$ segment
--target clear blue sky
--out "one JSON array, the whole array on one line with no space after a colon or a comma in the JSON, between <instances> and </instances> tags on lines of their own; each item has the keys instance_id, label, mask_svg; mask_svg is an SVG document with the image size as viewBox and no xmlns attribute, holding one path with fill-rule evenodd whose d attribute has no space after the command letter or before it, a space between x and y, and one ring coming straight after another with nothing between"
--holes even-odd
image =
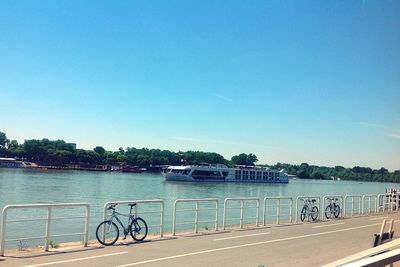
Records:
<instances>
[{"instance_id":1,"label":"clear blue sky","mask_svg":"<svg viewBox=\"0 0 400 267\"><path fill-rule=\"evenodd\" d=\"M273 164L280 162L299 164L303 162L320 165L352 167L356 165L377 168L400 169L400 1L168 1L30 1L0 0L0 129L11 139L22 140L36 138L63 139L87 150L99 145L114 151L120 147L157 148L175 151L197 150L217 152L229 159L240 152L257 154L260 163Z\"/></svg>"}]
</instances>

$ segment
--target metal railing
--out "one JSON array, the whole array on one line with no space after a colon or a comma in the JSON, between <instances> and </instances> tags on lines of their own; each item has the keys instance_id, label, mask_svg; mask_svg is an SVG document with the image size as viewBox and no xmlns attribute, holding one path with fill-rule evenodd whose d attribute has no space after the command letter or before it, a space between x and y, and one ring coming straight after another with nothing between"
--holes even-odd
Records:
<instances>
[{"instance_id":1,"label":"metal railing","mask_svg":"<svg viewBox=\"0 0 400 267\"><path fill-rule=\"evenodd\" d=\"M256 217L251 217L247 219L256 219L256 226L260 225L259 224L259 213L260 199L258 198L253 197L251 198L227 198L224 200L223 221L223 227L224 231L226 229L227 215L227 210L230 209L239 209L240 211L240 217L238 218L231 218L231 220L234 219L239 219L239 225L241 229L243 228L245 219L244 216L244 210L247 209L256 209ZM240 202L240 206L238 207L228 207L228 202ZM252 206L245 207L245 203L250 203L248 202L253 203L251 202L256 202L256 207Z\"/></svg>"},{"instance_id":2,"label":"metal railing","mask_svg":"<svg viewBox=\"0 0 400 267\"><path fill-rule=\"evenodd\" d=\"M3 208L2 215L2 222L0 234L1 235L0 242L0 256L4 256L5 243L9 241L16 241L31 240L44 239L44 250L48 251L51 242L50 239L52 237L57 237L72 236L83 235L83 244L86 248L88 242L89 228L90 206L86 203L61 203L59 204L28 204L12 205L8 205ZM7 223L24 222L31 222L34 221L46 221L45 230L45 236L28 237L10 239L6 240ZM53 220L80 219L85 218L84 232L80 233L60 234L51 234L51 223ZM46 218L26 218L15 220L7 220L7 212L11 209L47 209L47 214ZM69 208L72 207L86 207L86 212L85 216L81 216L55 217L52 216L52 210L58 208Z\"/></svg>"},{"instance_id":3,"label":"metal railing","mask_svg":"<svg viewBox=\"0 0 400 267\"><path fill-rule=\"evenodd\" d=\"M371 214L372 212L372 207L374 206L374 213L377 213L378 200L378 196L376 195L363 195L362 198L362 214ZM374 204L373 206L372 204L372 200L374 200ZM368 209L366 206L367 202L368 204ZM368 198L368 203L367 201Z\"/></svg>"},{"instance_id":4,"label":"metal railing","mask_svg":"<svg viewBox=\"0 0 400 267\"><path fill-rule=\"evenodd\" d=\"M218 229L218 199L212 198L207 198L205 199L179 199L175 200L173 210L173 224L172 235L175 236L176 234L176 227L179 223L179 225L183 225L194 224L194 229L195 233L198 233L198 227L199 223L215 222L214 223L214 228L216 232ZM181 212L183 211L194 211L194 221L177 223L177 212ZM199 213L200 211L204 211L207 210L211 210L215 211L215 216L213 221L199 221ZM195 205L194 209L192 208L186 209L182 209L178 210L178 203L195 203ZM200 203L211 203L215 204L215 208L200 208Z\"/></svg>"},{"instance_id":5,"label":"metal railing","mask_svg":"<svg viewBox=\"0 0 400 267\"><path fill-rule=\"evenodd\" d=\"M389 212L393 211L392 199L393 197L391 193L387 193L383 194L379 194L378 196L377 207L378 212L383 212L381 213Z\"/></svg>"},{"instance_id":6,"label":"metal railing","mask_svg":"<svg viewBox=\"0 0 400 267\"><path fill-rule=\"evenodd\" d=\"M327 196L323 196L323 202L321 212L321 217L322 221L325 217L324 218L326 207L327 209L327 200L330 199L338 199L339 203L335 203L338 204L341 210L339 216L339 218L343 218L343 213L342 209L344 208L344 200L343 196L337 195L325 195Z\"/></svg>"},{"instance_id":7,"label":"metal railing","mask_svg":"<svg viewBox=\"0 0 400 267\"><path fill-rule=\"evenodd\" d=\"M347 215L348 199L351 199L351 210L350 217L353 217L355 212L356 210L358 215L361 215L362 213L361 207L362 205L362 196L358 195L347 195L344 197L343 212L343 217L346 217ZM358 203L358 208L359 209L355 210L355 199Z\"/></svg>"},{"instance_id":8,"label":"metal railing","mask_svg":"<svg viewBox=\"0 0 400 267\"><path fill-rule=\"evenodd\" d=\"M292 197L278 196L274 196L268 197L268 196L264 198L263 219L263 224L265 227L267 220L268 208L271 207L271 208L275 208L276 213L275 214L276 220L276 224L279 224L281 216L282 216L281 207L288 207L289 209L289 219L291 224L293 222L292 215L293 203L293 199ZM267 201L275 201L273 205L267 205ZM286 202L289 201L289 203ZM285 203L280 203L283 202ZM287 214L282 214L285 215Z\"/></svg>"},{"instance_id":9,"label":"metal railing","mask_svg":"<svg viewBox=\"0 0 400 267\"><path fill-rule=\"evenodd\" d=\"M138 214L160 214L160 224L156 225L148 225L149 230L150 229L154 228L158 228L160 233L160 237L163 237L164 229L164 200L161 200L157 199L155 200L140 200L118 201L113 201L107 202L104 204L103 217L103 221L108 219L107 218L107 208L112 204L130 204L134 203L138 204L134 207L134 212L135 216L138 216ZM139 213L139 207L143 205L144 204L157 204L161 205L159 211L153 210L141 210ZM146 218L142 218L144 219L148 222L149 222ZM105 237L103 235L103 241Z\"/></svg>"},{"instance_id":10,"label":"metal railing","mask_svg":"<svg viewBox=\"0 0 400 267\"><path fill-rule=\"evenodd\" d=\"M319 210L317 220L319 220L321 215L321 197L319 196L298 196L296 199L295 210L296 224L299 220L299 201L301 198L304 202L305 199L313 199L317 200L317 204L314 205L317 206L318 210Z\"/></svg>"}]
</instances>

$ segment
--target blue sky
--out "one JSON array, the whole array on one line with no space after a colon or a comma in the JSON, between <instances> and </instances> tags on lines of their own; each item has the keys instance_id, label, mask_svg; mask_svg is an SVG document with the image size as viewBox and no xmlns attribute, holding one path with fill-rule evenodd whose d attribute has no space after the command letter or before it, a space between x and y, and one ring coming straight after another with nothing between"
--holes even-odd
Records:
<instances>
[{"instance_id":1,"label":"blue sky","mask_svg":"<svg viewBox=\"0 0 400 267\"><path fill-rule=\"evenodd\" d=\"M157 148L175 151L197 150L218 152L228 158L241 152L257 154L260 163L273 164L280 162L299 164L303 162L320 165L353 167L357 165L377 168L400 169L400 18L400 1L394 1L114 1L13 1L1 0L0 7L0 128L11 139L22 140L34 138L64 139L88 150L99 144L112 151L120 147Z\"/></svg>"}]
</instances>

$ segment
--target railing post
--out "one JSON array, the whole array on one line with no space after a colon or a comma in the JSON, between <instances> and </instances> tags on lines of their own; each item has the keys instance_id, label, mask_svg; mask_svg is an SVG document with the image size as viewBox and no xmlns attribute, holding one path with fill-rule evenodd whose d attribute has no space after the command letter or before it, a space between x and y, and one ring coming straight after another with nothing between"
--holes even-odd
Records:
<instances>
[{"instance_id":1,"label":"railing post","mask_svg":"<svg viewBox=\"0 0 400 267\"><path fill-rule=\"evenodd\" d=\"M161 219L160 226L160 237L163 237L164 221L164 201L162 201L160 206L161 208L161 212L160 210L161 216L160 221Z\"/></svg>"},{"instance_id":2,"label":"railing post","mask_svg":"<svg viewBox=\"0 0 400 267\"><path fill-rule=\"evenodd\" d=\"M351 208L352 206L351 211L351 217L353 217L354 213L354 197L351 197L351 201L352 199L351 204Z\"/></svg>"},{"instance_id":3,"label":"railing post","mask_svg":"<svg viewBox=\"0 0 400 267\"><path fill-rule=\"evenodd\" d=\"M267 202L266 204L267 200L267 197L264 197L263 206L263 226L266 226L266 222L267 206Z\"/></svg>"},{"instance_id":4,"label":"railing post","mask_svg":"<svg viewBox=\"0 0 400 267\"><path fill-rule=\"evenodd\" d=\"M176 207L178 200L175 200L173 210L173 219L172 223L173 225L172 236L175 236L176 232Z\"/></svg>"},{"instance_id":5,"label":"railing post","mask_svg":"<svg viewBox=\"0 0 400 267\"><path fill-rule=\"evenodd\" d=\"M290 217L290 223L293 223L292 213L293 205L293 200L294 199L290 198L290 207L289 211Z\"/></svg>"},{"instance_id":6,"label":"railing post","mask_svg":"<svg viewBox=\"0 0 400 267\"><path fill-rule=\"evenodd\" d=\"M257 204L256 217L256 227L260 226L259 225L259 214L260 204L259 200L257 200Z\"/></svg>"},{"instance_id":7,"label":"railing post","mask_svg":"<svg viewBox=\"0 0 400 267\"><path fill-rule=\"evenodd\" d=\"M241 200L240 213L240 227L242 230L243 226L243 214L244 202L245 201Z\"/></svg>"},{"instance_id":8,"label":"railing post","mask_svg":"<svg viewBox=\"0 0 400 267\"><path fill-rule=\"evenodd\" d=\"M225 199L224 202L223 218L223 230L227 229L226 228L226 219L227 205L228 199Z\"/></svg>"},{"instance_id":9,"label":"railing post","mask_svg":"<svg viewBox=\"0 0 400 267\"><path fill-rule=\"evenodd\" d=\"M48 210L46 226L45 239L45 251L48 251L50 242L50 233L51 219L51 215L52 209L49 205L48 207Z\"/></svg>"},{"instance_id":10,"label":"railing post","mask_svg":"<svg viewBox=\"0 0 400 267\"><path fill-rule=\"evenodd\" d=\"M218 199L215 204L215 231L219 230L218 229Z\"/></svg>"},{"instance_id":11,"label":"railing post","mask_svg":"<svg viewBox=\"0 0 400 267\"><path fill-rule=\"evenodd\" d=\"M86 205L86 218L84 230L84 247L87 247L88 243L89 233L89 228L90 212L90 206L88 205Z\"/></svg>"},{"instance_id":12,"label":"railing post","mask_svg":"<svg viewBox=\"0 0 400 267\"><path fill-rule=\"evenodd\" d=\"M7 206L3 208L2 215L2 222L0 234L1 235L0 248L0 256L4 256L5 244L6 226L6 221L7 211L8 207Z\"/></svg>"},{"instance_id":13,"label":"railing post","mask_svg":"<svg viewBox=\"0 0 400 267\"><path fill-rule=\"evenodd\" d=\"M197 200L195 203L195 233L198 233L198 220L199 204Z\"/></svg>"},{"instance_id":14,"label":"railing post","mask_svg":"<svg viewBox=\"0 0 400 267\"><path fill-rule=\"evenodd\" d=\"M277 215L276 213L277 217L277 224L279 224L279 220L280 210L280 199L277 199L277 204L276 211Z\"/></svg>"}]
</instances>

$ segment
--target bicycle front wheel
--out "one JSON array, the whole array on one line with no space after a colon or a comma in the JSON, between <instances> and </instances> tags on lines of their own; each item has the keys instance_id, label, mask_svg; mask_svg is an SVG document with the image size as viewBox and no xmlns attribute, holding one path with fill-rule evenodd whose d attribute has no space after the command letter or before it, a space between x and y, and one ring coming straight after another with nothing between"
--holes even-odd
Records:
<instances>
[{"instance_id":1,"label":"bicycle front wheel","mask_svg":"<svg viewBox=\"0 0 400 267\"><path fill-rule=\"evenodd\" d=\"M136 218L135 222L134 220L133 222L130 234L131 234L132 238L137 241L142 241L146 238L148 231L148 227L146 222L141 218Z\"/></svg>"},{"instance_id":2,"label":"bicycle front wheel","mask_svg":"<svg viewBox=\"0 0 400 267\"><path fill-rule=\"evenodd\" d=\"M311 211L311 217L313 221L317 220L318 216L318 208L315 206L314 206Z\"/></svg>"},{"instance_id":3,"label":"bicycle front wheel","mask_svg":"<svg viewBox=\"0 0 400 267\"><path fill-rule=\"evenodd\" d=\"M339 205L335 205L334 210L334 217L337 218L339 217L340 213L340 206Z\"/></svg>"},{"instance_id":4,"label":"bicycle front wheel","mask_svg":"<svg viewBox=\"0 0 400 267\"><path fill-rule=\"evenodd\" d=\"M303 207L303 208L300 215L300 220L303 222L307 214L307 207Z\"/></svg>"},{"instance_id":5,"label":"bicycle front wheel","mask_svg":"<svg viewBox=\"0 0 400 267\"><path fill-rule=\"evenodd\" d=\"M328 205L325 210L325 216L327 219L331 218L332 214L332 206L330 205Z\"/></svg>"},{"instance_id":6,"label":"bicycle front wheel","mask_svg":"<svg viewBox=\"0 0 400 267\"><path fill-rule=\"evenodd\" d=\"M117 226L114 222L107 220L109 221L104 221L98 225L98 226L96 230L96 237L99 242L103 245L107 246L112 245L118 240L119 236L119 230Z\"/></svg>"}]
</instances>

